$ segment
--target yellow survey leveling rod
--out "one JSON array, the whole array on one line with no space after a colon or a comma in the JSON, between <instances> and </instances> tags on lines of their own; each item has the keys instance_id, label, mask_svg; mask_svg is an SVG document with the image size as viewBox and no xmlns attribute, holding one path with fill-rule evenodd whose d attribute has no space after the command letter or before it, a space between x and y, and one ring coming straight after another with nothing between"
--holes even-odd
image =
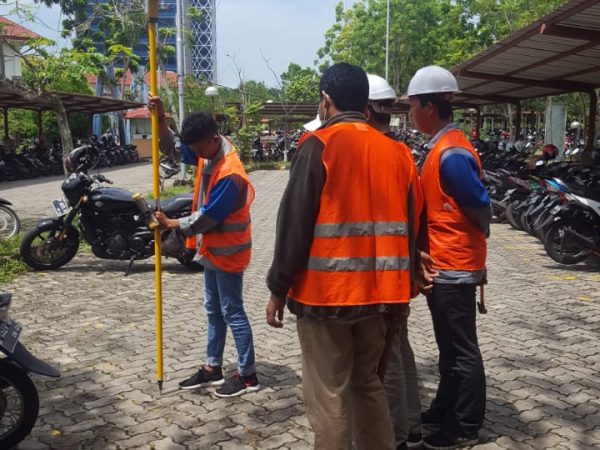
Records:
<instances>
[{"instance_id":1,"label":"yellow survey leveling rod","mask_svg":"<svg viewBox=\"0 0 600 450\"><path fill-rule=\"evenodd\" d=\"M160 393L162 392L163 378L163 339L162 294L161 239L161 232L159 227L154 228L155 254L155 279L156 301L155 299L156 319L157 375L157 382ZM156 27L158 22L159 12L159 0L146 0L146 8L148 25L149 45L150 79L150 95L157 95L158 91L157 86L157 62ZM152 146L153 178L153 195L156 202L157 209L160 209L159 161L158 134L158 111L154 109L151 116Z\"/></svg>"}]
</instances>

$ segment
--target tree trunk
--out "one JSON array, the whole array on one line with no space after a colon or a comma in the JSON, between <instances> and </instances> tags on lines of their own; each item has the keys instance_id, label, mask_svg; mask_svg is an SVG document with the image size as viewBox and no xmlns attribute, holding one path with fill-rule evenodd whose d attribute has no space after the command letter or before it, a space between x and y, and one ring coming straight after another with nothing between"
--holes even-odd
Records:
<instances>
[{"instance_id":1,"label":"tree trunk","mask_svg":"<svg viewBox=\"0 0 600 450\"><path fill-rule=\"evenodd\" d=\"M123 64L124 70L123 75L121 81L120 100L124 100L125 91L126 85L126 78L128 69L129 61L129 57L126 57ZM133 74L131 71L131 85L133 82Z\"/></svg>"},{"instance_id":2,"label":"tree trunk","mask_svg":"<svg viewBox=\"0 0 600 450\"><path fill-rule=\"evenodd\" d=\"M512 106L509 102L508 104L507 102L506 107L508 122L509 138L509 142L514 140L514 128L513 123L514 125L513 119Z\"/></svg>"},{"instance_id":3,"label":"tree trunk","mask_svg":"<svg viewBox=\"0 0 600 450\"><path fill-rule=\"evenodd\" d=\"M62 102L58 96L54 94L50 94L51 101L61 137L63 153L63 170L66 175L67 173L65 162L66 158L73 149L73 142L67 113Z\"/></svg>"},{"instance_id":4,"label":"tree trunk","mask_svg":"<svg viewBox=\"0 0 600 450\"><path fill-rule=\"evenodd\" d=\"M6 74L5 67L5 61L3 47L2 43L0 41L0 77L5 77L5 72Z\"/></svg>"},{"instance_id":5,"label":"tree trunk","mask_svg":"<svg viewBox=\"0 0 600 450\"><path fill-rule=\"evenodd\" d=\"M168 107L177 126L178 129L180 124L178 108L175 107L174 98L172 90L168 80L167 73L164 68L164 64L161 62L159 62L159 70L161 74L161 84L166 94ZM158 93L154 93L154 95L158 95Z\"/></svg>"}]
</instances>

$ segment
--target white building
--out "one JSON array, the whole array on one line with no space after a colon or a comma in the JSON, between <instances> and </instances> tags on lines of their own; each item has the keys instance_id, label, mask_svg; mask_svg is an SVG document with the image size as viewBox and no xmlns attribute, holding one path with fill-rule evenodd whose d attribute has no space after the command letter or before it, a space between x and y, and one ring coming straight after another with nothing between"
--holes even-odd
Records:
<instances>
[{"instance_id":1,"label":"white building","mask_svg":"<svg viewBox=\"0 0 600 450\"><path fill-rule=\"evenodd\" d=\"M4 76L8 79L18 78L22 76L21 66L22 62L18 55L21 48L27 44L27 40L42 37L37 34L15 23L4 17L0 17L0 31L1 41L0 66L0 76Z\"/></svg>"}]
</instances>

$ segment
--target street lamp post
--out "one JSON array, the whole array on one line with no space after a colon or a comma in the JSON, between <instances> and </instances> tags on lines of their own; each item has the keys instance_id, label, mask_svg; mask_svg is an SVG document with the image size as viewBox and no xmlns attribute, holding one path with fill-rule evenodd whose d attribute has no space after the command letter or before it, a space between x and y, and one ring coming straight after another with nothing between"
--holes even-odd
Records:
<instances>
[{"instance_id":1,"label":"street lamp post","mask_svg":"<svg viewBox=\"0 0 600 450\"><path fill-rule=\"evenodd\" d=\"M183 15L184 9L183 0L176 0L176 40L177 62L177 77L178 99L179 130L182 129L185 114L184 103L184 50L183 27ZM187 172L186 165L182 162L180 162L179 180L175 180L180 184L186 184L187 178Z\"/></svg>"},{"instance_id":2,"label":"street lamp post","mask_svg":"<svg viewBox=\"0 0 600 450\"><path fill-rule=\"evenodd\" d=\"M575 120L570 125L570 127L577 130L576 133L575 141L576 145L579 145L580 134L582 126L580 122Z\"/></svg>"},{"instance_id":3,"label":"street lamp post","mask_svg":"<svg viewBox=\"0 0 600 450\"><path fill-rule=\"evenodd\" d=\"M385 77L386 81L389 81L389 50L390 28L390 0L387 0L386 13L386 36L385 59Z\"/></svg>"},{"instance_id":4,"label":"street lamp post","mask_svg":"<svg viewBox=\"0 0 600 450\"><path fill-rule=\"evenodd\" d=\"M216 121L215 108L215 100L218 95L219 95L218 88L214 86L210 86L205 89L205 95L210 98L211 102L211 112Z\"/></svg>"}]
</instances>

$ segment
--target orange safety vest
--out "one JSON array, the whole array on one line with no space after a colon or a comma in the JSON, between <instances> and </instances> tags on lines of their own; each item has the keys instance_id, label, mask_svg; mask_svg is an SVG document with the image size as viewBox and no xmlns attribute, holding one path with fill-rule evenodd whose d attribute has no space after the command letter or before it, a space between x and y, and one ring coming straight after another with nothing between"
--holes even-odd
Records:
<instances>
[{"instance_id":1,"label":"orange safety vest","mask_svg":"<svg viewBox=\"0 0 600 450\"><path fill-rule=\"evenodd\" d=\"M443 152L451 148L462 148L468 150L476 160L481 177L481 164L477 153L462 131L458 129L453 129L445 133L437 142L428 155L424 164L421 175L421 185L427 209L428 235L430 255L436 269L464 271L476 271L485 269L486 255L486 239L484 233L466 217L454 199L443 191L440 175L440 163Z\"/></svg>"},{"instance_id":2,"label":"orange safety vest","mask_svg":"<svg viewBox=\"0 0 600 450\"><path fill-rule=\"evenodd\" d=\"M393 141L363 122L336 124L304 136L314 136L324 144L322 159L326 174L307 267L287 295L298 303L314 306L351 306L408 303L411 296L411 267L409 237L410 224L408 196L416 169L409 151L404 145Z\"/></svg>"},{"instance_id":3,"label":"orange safety vest","mask_svg":"<svg viewBox=\"0 0 600 450\"><path fill-rule=\"evenodd\" d=\"M255 197L255 192L233 145L231 151L224 156L215 169L210 180L203 201L207 203L212 189L219 181L228 176L237 175L245 182L247 189L246 202L243 207L232 213L223 221L213 228L203 234L198 254L208 259L214 267L225 272L236 273L244 271L250 262L251 254L251 235L250 206ZM203 160L199 157L192 212L198 211L198 200L202 177ZM196 236L186 239L186 247L196 249L197 241Z\"/></svg>"},{"instance_id":4,"label":"orange safety vest","mask_svg":"<svg viewBox=\"0 0 600 450\"><path fill-rule=\"evenodd\" d=\"M193 198L191 210L191 214L195 213L198 209L199 198L202 180L202 172L204 164L204 158L198 158L194 188ZM198 240L197 236L187 237L185 242L185 246L187 249L196 251L198 248Z\"/></svg>"}]
</instances>

